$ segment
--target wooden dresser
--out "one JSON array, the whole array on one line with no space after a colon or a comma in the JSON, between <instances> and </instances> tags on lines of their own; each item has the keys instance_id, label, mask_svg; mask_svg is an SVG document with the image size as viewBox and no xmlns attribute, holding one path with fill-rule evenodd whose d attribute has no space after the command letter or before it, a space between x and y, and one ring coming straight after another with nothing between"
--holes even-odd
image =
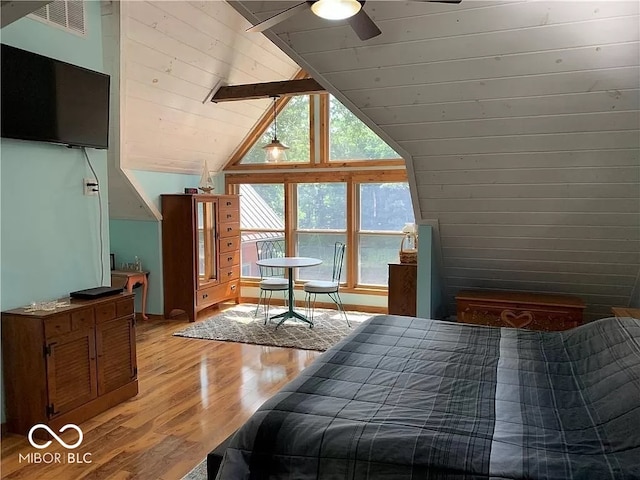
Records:
<instances>
[{"instance_id":1,"label":"wooden dresser","mask_svg":"<svg viewBox=\"0 0 640 480\"><path fill-rule=\"evenodd\" d=\"M388 292L388 314L408 316L416 316L416 300L417 268L417 264L398 264L394 263L389 265Z\"/></svg>"},{"instance_id":2,"label":"wooden dresser","mask_svg":"<svg viewBox=\"0 0 640 480\"><path fill-rule=\"evenodd\" d=\"M80 423L138 394L134 307L134 294L125 293L94 300L72 300L71 305L57 308L53 311L36 311L29 313L21 308L2 312L2 342L7 424L9 431L26 435L32 426L39 423L47 424L55 431L67 423Z\"/></svg>"},{"instance_id":3,"label":"wooden dresser","mask_svg":"<svg viewBox=\"0 0 640 480\"><path fill-rule=\"evenodd\" d=\"M458 322L501 327L524 328L533 330L554 331L570 329L581 324L585 305L579 298L572 296L541 294L522 292L476 291L460 291L456 296Z\"/></svg>"},{"instance_id":4,"label":"wooden dresser","mask_svg":"<svg viewBox=\"0 0 640 480\"><path fill-rule=\"evenodd\" d=\"M164 303L164 315L167 319L176 311L185 311L190 321L195 321L197 313L203 309L226 300L237 300L240 294L240 237L239 196L233 195L184 194L161 194L162 214L162 240Z\"/></svg>"}]
</instances>

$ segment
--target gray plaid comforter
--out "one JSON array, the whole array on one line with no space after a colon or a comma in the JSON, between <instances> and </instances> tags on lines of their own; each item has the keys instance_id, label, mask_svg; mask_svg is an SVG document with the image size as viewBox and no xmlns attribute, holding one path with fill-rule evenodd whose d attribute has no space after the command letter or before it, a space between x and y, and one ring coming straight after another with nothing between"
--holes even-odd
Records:
<instances>
[{"instance_id":1,"label":"gray plaid comforter","mask_svg":"<svg viewBox=\"0 0 640 480\"><path fill-rule=\"evenodd\" d=\"M640 321L631 319L603 319L566 332L549 333L465 325L399 316L377 316L361 325L350 336L326 352L319 359L262 406L236 434L226 452L217 479L223 480L275 478L282 479L419 479L640 479Z\"/></svg>"}]
</instances>

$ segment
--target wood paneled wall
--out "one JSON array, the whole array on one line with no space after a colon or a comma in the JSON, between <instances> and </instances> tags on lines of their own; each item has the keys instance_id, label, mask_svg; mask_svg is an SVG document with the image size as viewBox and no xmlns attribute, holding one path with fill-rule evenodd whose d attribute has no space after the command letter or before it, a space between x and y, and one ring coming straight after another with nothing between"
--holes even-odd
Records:
<instances>
[{"instance_id":1,"label":"wood paneled wall","mask_svg":"<svg viewBox=\"0 0 640 480\"><path fill-rule=\"evenodd\" d=\"M365 9L384 33L366 42L360 41L345 22L326 22L306 11L281 24L266 34L396 149L406 153L410 182L423 222L437 222L442 255L443 283L450 313L454 314L454 295L459 289L480 288L575 294L587 302L586 320L609 316L611 306L640 303L640 191L639 128L640 96L639 3L634 1L526 2L493 2L463 1L460 5L383 1L366 3ZM241 2L234 5L249 18L265 18L292 2Z\"/></svg>"}]
</instances>

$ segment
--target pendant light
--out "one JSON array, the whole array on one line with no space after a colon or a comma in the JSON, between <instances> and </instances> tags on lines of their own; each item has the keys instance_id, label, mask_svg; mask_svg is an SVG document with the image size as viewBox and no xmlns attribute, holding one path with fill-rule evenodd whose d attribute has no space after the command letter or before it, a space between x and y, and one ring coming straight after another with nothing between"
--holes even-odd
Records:
<instances>
[{"instance_id":1,"label":"pendant light","mask_svg":"<svg viewBox=\"0 0 640 480\"><path fill-rule=\"evenodd\" d=\"M280 142L277 137L277 110L276 103L278 96L274 96L273 99L274 123L274 136L270 143L262 147L266 153L265 161L268 163L276 163L284 161L287 161L286 151L290 148Z\"/></svg>"}]
</instances>

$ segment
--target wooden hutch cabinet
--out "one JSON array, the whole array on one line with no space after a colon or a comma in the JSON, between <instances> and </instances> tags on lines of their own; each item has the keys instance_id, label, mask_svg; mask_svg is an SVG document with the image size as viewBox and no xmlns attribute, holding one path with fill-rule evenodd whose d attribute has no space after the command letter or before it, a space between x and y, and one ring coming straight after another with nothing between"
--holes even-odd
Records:
<instances>
[{"instance_id":1,"label":"wooden hutch cabinet","mask_svg":"<svg viewBox=\"0 0 640 480\"><path fill-rule=\"evenodd\" d=\"M190 321L194 322L198 311L221 302L232 299L237 302L239 297L240 251L239 196L233 195L188 194L166 194L161 196L163 218L162 223L164 302L164 317L169 318L177 309L186 312Z\"/></svg>"},{"instance_id":2,"label":"wooden hutch cabinet","mask_svg":"<svg viewBox=\"0 0 640 480\"><path fill-rule=\"evenodd\" d=\"M125 293L93 300L72 300L71 305L50 311L26 312L22 307L2 313L2 346L8 431L26 434L33 425L40 423L48 424L55 431L67 423L80 423L138 393L134 307L134 294Z\"/></svg>"}]
</instances>

